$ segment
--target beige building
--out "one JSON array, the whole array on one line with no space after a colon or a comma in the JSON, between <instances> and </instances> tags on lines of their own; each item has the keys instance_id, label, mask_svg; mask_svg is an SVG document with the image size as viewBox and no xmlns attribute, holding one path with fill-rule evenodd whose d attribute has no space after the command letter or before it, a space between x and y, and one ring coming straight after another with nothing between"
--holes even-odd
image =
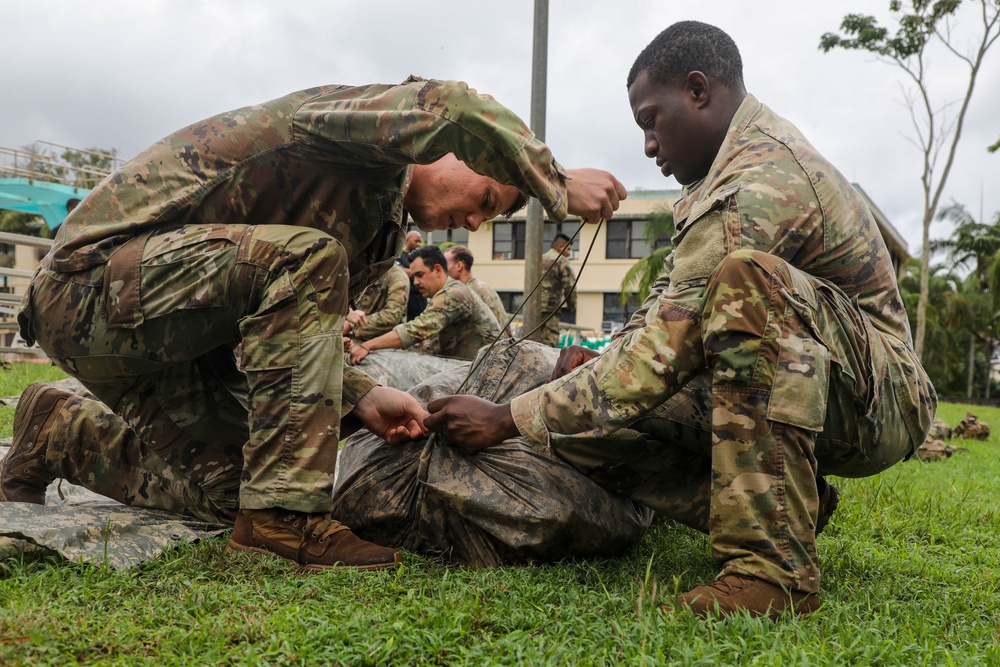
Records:
<instances>
[{"instance_id":1,"label":"beige building","mask_svg":"<svg viewBox=\"0 0 1000 667\"><path fill-rule=\"evenodd\" d=\"M681 190L631 190L613 218L598 229L596 225L586 225L574 242L571 264L578 273L588 248L593 240L593 250L577 285L578 303L576 313L564 313L563 322L576 325L583 335L608 333L626 322L635 308L634 300L624 306L618 300L622 282L630 267L654 248L669 244L669 239L661 238L652 247L644 241L643 231L649 217L660 209L670 211ZM509 221L486 222L478 232L470 234L467 230L453 230L425 233L425 242L438 245L447 241L468 245L475 259L473 274L496 289L510 313L521 304L524 286L525 219L527 214L522 210ZM860 187L856 186L873 213L889 248L896 270L909 257L906 242ZM545 222L543 248L548 248L555 235L560 232L572 237L579 226L579 219L572 217L561 223Z\"/></svg>"}]
</instances>

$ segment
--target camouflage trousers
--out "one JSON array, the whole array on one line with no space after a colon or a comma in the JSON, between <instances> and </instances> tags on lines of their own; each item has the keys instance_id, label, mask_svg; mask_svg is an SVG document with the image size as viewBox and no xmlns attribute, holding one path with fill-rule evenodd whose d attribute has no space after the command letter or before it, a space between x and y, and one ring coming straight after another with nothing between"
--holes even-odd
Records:
<instances>
[{"instance_id":1,"label":"camouflage trousers","mask_svg":"<svg viewBox=\"0 0 1000 667\"><path fill-rule=\"evenodd\" d=\"M550 434L551 449L601 485L710 535L714 557L724 571L757 576L794 589L818 592L820 581L815 531L818 508L817 475L870 476L911 455L922 439L921 424L930 422L936 399L928 383L907 383L890 350L857 306L840 291L765 253L738 250L727 258L708 280L701 312L667 306L659 312L671 349L689 351L663 371L691 377L668 393L668 399L624 428L577 435ZM920 385L918 402L909 401L913 385Z\"/></svg>"},{"instance_id":2,"label":"camouflage trousers","mask_svg":"<svg viewBox=\"0 0 1000 667\"><path fill-rule=\"evenodd\" d=\"M333 513L363 538L420 552L441 554L467 564L481 566L555 560L569 556L618 555L642 537L652 518L652 512L631 499L609 492L542 447L534 448L520 438L472 454L437 436L394 447L364 430L348 438L342 451ZM559 353L550 347L529 342L513 345L503 341L492 349L483 347L473 364L474 370L466 383L468 364L437 374L409 391L423 404L460 391L502 403L547 381Z\"/></svg>"},{"instance_id":3,"label":"camouflage trousers","mask_svg":"<svg viewBox=\"0 0 1000 667\"><path fill-rule=\"evenodd\" d=\"M311 228L283 226L187 226L140 236L120 247L104 266L68 275L43 269L35 276L19 317L24 337L35 340L59 367L82 382L100 401L73 399L66 402L48 439L48 461L55 474L127 504L173 510L212 520L231 518L238 507L255 509L277 506L305 512L328 511L338 448L343 366L342 329L348 298L349 280L345 250L332 237Z\"/></svg>"},{"instance_id":4,"label":"camouflage trousers","mask_svg":"<svg viewBox=\"0 0 1000 667\"><path fill-rule=\"evenodd\" d=\"M543 312L539 314L543 322L540 328L530 339L558 349L560 337L560 313L551 313Z\"/></svg>"}]
</instances>

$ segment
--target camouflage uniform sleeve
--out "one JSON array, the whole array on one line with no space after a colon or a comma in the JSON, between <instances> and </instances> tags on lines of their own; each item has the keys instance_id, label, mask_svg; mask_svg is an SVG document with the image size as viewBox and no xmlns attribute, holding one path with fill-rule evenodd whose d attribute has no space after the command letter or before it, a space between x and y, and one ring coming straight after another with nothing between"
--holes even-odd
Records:
<instances>
[{"instance_id":1,"label":"camouflage uniform sleeve","mask_svg":"<svg viewBox=\"0 0 1000 667\"><path fill-rule=\"evenodd\" d=\"M663 292L658 296L655 310L650 303L649 310L656 313L645 325L616 338L608 349L593 361L550 383L516 398L510 404L513 418L522 435L531 442L547 444L549 432L564 434L606 434L629 423L662 402L669 386L679 386L688 380L691 372L682 361L700 357L700 350L690 352L683 347L688 341L671 341L665 321L676 319L678 315L664 317L663 313L672 310L688 318L700 319L705 295L705 286L690 286L677 291Z\"/></svg>"},{"instance_id":2,"label":"camouflage uniform sleeve","mask_svg":"<svg viewBox=\"0 0 1000 667\"><path fill-rule=\"evenodd\" d=\"M373 313L367 313L365 324L355 327L353 331L354 337L360 340L368 340L389 331L405 320L406 310L409 293L409 280L402 271L393 269L386 276L387 281L385 303L381 309Z\"/></svg>"},{"instance_id":3,"label":"camouflage uniform sleeve","mask_svg":"<svg viewBox=\"0 0 1000 667\"><path fill-rule=\"evenodd\" d=\"M658 302L661 294L670 286L669 274L672 263L672 253L664 259L664 267L659 278L651 286L649 293L640 307L633 314L624 328L615 333L613 340L645 326L650 312L655 314L656 310L651 308Z\"/></svg>"},{"instance_id":4,"label":"camouflage uniform sleeve","mask_svg":"<svg viewBox=\"0 0 1000 667\"><path fill-rule=\"evenodd\" d=\"M450 289L442 289L432 299L423 313L408 322L401 324L394 328L401 341L402 348L406 349L424 340L434 337L448 325L461 319L467 314L470 306L465 300L455 298Z\"/></svg>"},{"instance_id":5,"label":"camouflage uniform sleeve","mask_svg":"<svg viewBox=\"0 0 1000 667\"><path fill-rule=\"evenodd\" d=\"M342 415L346 415L350 413L361 399L373 388L380 384L360 370L351 366L345 364L343 372L342 397Z\"/></svg>"},{"instance_id":6,"label":"camouflage uniform sleeve","mask_svg":"<svg viewBox=\"0 0 1000 667\"><path fill-rule=\"evenodd\" d=\"M507 325L510 319L510 315L506 311L504 306L497 293L495 291L488 292L484 299L485 303L497 319L498 325L507 331Z\"/></svg>"},{"instance_id":7,"label":"camouflage uniform sleeve","mask_svg":"<svg viewBox=\"0 0 1000 667\"><path fill-rule=\"evenodd\" d=\"M556 161L547 146L539 140L519 117L488 95L480 95L463 82L411 79L399 85L359 88L356 95L345 96L342 91L335 94L317 96L299 108L295 115L295 127L321 140L317 143L330 160L340 159L354 166L367 162L383 164L395 162L400 165L431 163L451 152L476 172L517 187L525 193L538 198L553 220L563 220L567 214L566 171Z\"/></svg>"}]
</instances>

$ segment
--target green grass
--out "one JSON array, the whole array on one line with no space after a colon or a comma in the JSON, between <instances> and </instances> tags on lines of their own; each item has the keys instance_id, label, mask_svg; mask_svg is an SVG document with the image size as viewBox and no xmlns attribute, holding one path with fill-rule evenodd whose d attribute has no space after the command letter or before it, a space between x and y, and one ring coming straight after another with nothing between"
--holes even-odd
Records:
<instances>
[{"instance_id":1,"label":"green grass","mask_svg":"<svg viewBox=\"0 0 1000 667\"><path fill-rule=\"evenodd\" d=\"M0 399L18 396L25 387L33 382L40 381L50 382L64 379L68 376L58 368L46 363L12 362L9 368L0 367ZM10 437L12 430L14 407L0 404L0 437Z\"/></svg>"},{"instance_id":2,"label":"green grass","mask_svg":"<svg viewBox=\"0 0 1000 667\"><path fill-rule=\"evenodd\" d=\"M1000 435L986 442L960 442L969 449L939 463L906 462L871 480L836 480L842 489L841 507L819 541L823 570L823 610L808 617L777 622L742 617L708 621L662 614L656 605L714 575L707 537L667 521L653 526L646 538L623 558L565 562L551 565L473 570L410 554L404 566L392 572L366 573L334 571L303 577L278 560L227 554L224 538L178 547L154 561L124 573L34 556L0 562L0 665L128 664L169 665L430 665L485 664L574 665L1000 665L1000 549L996 546L1000 527ZM943 405L939 414L954 426L969 409L1000 432L1000 409Z\"/></svg>"}]
</instances>

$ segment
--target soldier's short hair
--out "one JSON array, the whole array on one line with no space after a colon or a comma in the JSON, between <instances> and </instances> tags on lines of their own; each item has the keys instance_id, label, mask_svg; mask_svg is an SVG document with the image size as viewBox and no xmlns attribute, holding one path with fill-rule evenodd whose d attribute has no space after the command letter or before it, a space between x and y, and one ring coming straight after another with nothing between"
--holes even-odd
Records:
<instances>
[{"instance_id":1,"label":"soldier's short hair","mask_svg":"<svg viewBox=\"0 0 1000 667\"><path fill-rule=\"evenodd\" d=\"M555 248L559 244L565 246L570 244L570 237L563 233L557 233L552 242L550 247Z\"/></svg>"},{"instance_id":2,"label":"soldier's short hair","mask_svg":"<svg viewBox=\"0 0 1000 667\"><path fill-rule=\"evenodd\" d=\"M472 254L468 247L463 245L455 245L447 248L446 255L450 254L455 261L460 261L464 263L466 269L471 271L474 259Z\"/></svg>"},{"instance_id":3,"label":"soldier's short hair","mask_svg":"<svg viewBox=\"0 0 1000 667\"><path fill-rule=\"evenodd\" d=\"M409 253L408 258L411 263L416 259L420 258L428 269L432 269L435 265L440 266L447 272L447 261L443 253L437 245L427 245L415 249Z\"/></svg>"},{"instance_id":4,"label":"soldier's short hair","mask_svg":"<svg viewBox=\"0 0 1000 667\"><path fill-rule=\"evenodd\" d=\"M529 201L527 196L519 191L518 196L513 205L509 209L502 213L500 217L504 219L508 219L513 215L525 207Z\"/></svg>"},{"instance_id":5,"label":"soldier's short hair","mask_svg":"<svg viewBox=\"0 0 1000 667\"><path fill-rule=\"evenodd\" d=\"M681 21L669 26L653 39L637 57L628 75L626 87L630 87L641 72L646 71L651 81L661 83L681 83L691 71L699 71L732 87L741 87L743 83L742 61L738 47L727 33L715 26L697 21Z\"/></svg>"}]
</instances>

